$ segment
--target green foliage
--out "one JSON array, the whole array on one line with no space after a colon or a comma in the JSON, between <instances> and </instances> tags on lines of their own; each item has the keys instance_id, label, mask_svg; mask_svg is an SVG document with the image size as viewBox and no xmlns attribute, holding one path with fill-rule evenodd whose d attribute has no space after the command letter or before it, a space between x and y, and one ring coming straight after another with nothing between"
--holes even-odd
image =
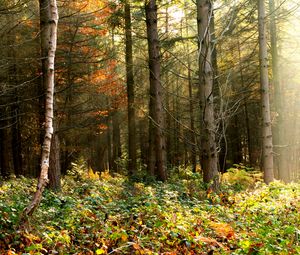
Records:
<instances>
[{"instance_id":1,"label":"green foliage","mask_svg":"<svg viewBox=\"0 0 300 255\"><path fill-rule=\"evenodd\" d=\"M254 185L256 181L261 179L261 173L259 172L254 171L253 168L250 168L245 166L241 164L234 164L234 167L228 169L226 173L223 174L222 179L224 182L234 186L236 190L242 190L248 188L254 187Z\"/></svg>"},{"instance_id":2,"label":"green foliage","mask_svg":"<svg viewBox=\"0 0 300 255\"><path fill-rule=\"evenodd\" d=\"M206 192L200 176L185 170L185 178L173 180L167 183L155 182L151 184L143 182L135 182L118 175L113 177L104 172L98 179L89 179L87 175L81 175L81 182L77 181L77 176L67 176L63 181L63 191L58 194L46 190L40 206L31 220L31 233L17 231L18 217L29 201L30 195L34 190L36 183L28 179L13 179L3 184L0 189L0 254L51 254L177 254L299 254L300 214L300 184L294 184L285 185L277 181L268 186L257 181L255 189L236 191L236 183L228 183L222 187L222 192L215 194ZM240 179L244 179L245 172Z\"/></svg>"}]
</instances>

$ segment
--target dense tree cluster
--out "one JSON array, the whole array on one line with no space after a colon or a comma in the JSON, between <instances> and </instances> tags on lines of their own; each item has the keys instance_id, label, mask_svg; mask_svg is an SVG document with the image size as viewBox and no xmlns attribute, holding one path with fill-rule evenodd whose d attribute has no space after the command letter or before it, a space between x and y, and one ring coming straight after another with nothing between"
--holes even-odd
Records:
<instances>
[{"instance_id":1,"label":"dense tree cluster","mask_svg":"<svg viewBox=\"0 0 300 255\"><path fill-rule=\"evenodd\" d=\"M300 177L300 108L299 99L300 71L296 61L300 58L296 43L300 41L299 20L299 6L295 3L273 0L256 2L247 0L235 1L158 1L153 0L137 1L122 0L118 1L98 0L70 1L61 0L57 2L59 16L55 62L55 85L53 129L49 166L50 187L60 190L60 175L70 170L74 162L83 159L91 170L100 172L108 170L112 173L123 173L132 176L151 176L164 181L181 167L203 173L204 181L217 190L219 183L219 174L234 164L243 164L253 168L262 168L267 184L275 178L288 182ZM47 19L42 18L54 1L46 0L41 1L21 0L17 1L1 1L0 6L0 168L2 177L7 178L12 175L37 177L40 172L41 156L47 123L45 117L48 107L44 100L49 99L45 85L48 59L47 32Z\"/></svg>"}]
</instances>

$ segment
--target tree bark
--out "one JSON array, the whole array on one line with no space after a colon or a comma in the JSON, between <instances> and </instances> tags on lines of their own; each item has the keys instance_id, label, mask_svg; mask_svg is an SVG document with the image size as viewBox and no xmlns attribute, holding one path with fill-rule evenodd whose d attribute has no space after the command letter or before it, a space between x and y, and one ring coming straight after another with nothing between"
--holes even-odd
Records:
<instances>
[{"instance_id":1,"label":"tree bark","mask_svg":"<svg viewBox=\"0 0 300 255\"><path fill-rule=\"evenodd\" d=\"M271 119L270 114L269 91L268 68L267 41L266 34L265 6L264 0L258 0L258 15L259 37L259 51L260 73L261 95L262 119L262 158L262 166L264 173L264 181L268 184L274 180L273 167L273 145L272 140Z\"/></svg>"},{"instance_id":2,"label":"tree bark","mask_svg":"<svg viewBox=\"0 0 300 255\"><path fill-rule=\"evenodd\" d=\"M9 158L8 142L8 134L7 129L3 128L0 127L0 162L1 176L6 178L7 176L8 178L11 173L10 170Z\"/></svg>"},{"instance_id":3,"label":"tree bark","mask_svg":"<svg viewBox=\"0 0 300 255\"><path fill-rule=\"evenodd\" d=\"M128 108L128 157L129 155L128 162L128 170L129 176L136 172L136 128L135 119L134 96L134 88L133 65L132 35L131 26L131 14L130 5L128 0L126 0L125 5L125 24L126 46L126 68L127 86Z\"/></svg>"},{"instance_id":4,"label":"tree bark","mask_svg":"<svg viewBox=\"0 0 300 255\"><path fill-rule=\"evenodd\" d=\"M107 153L108 167L109 171L112 171L113 169L113 162L112 153L111 136L111 117L108 115L106 119L107 128L106 132L107 148Z\"/></svg>"},{"instance_id":5,"label":"tree bark","mask_svg":"<svg viewBox=\"0 0 300 255\"><path fill-rule=\"evenodd\" d=\"M189 104L190 130L189 132L190 136L190 140L191 144L190 149L190 161L192 168L192 172L196 173L197 165L197 141L195 131L195 127L194 106L193 85L192 76L191 63L190 54L187 55L188 67L188 90ZM188 37L189 34L188 15L185 10L185 15L186 16L185 21L186 33ZM188 2L184 1L184 9L186 10L188 6Z\"/></svg>"},{"instance_id":6,"label":"tree bark","mask_svg":"<svg viewBox=\"0 0 300 255\"><path fill-rule=\"evenodd\" d=\"M56 0L39 0L40 10L40 20L42 29L41 34L41 45L42 59L47 60L42 62L45 66L45 73L43 73L43 80L46 90L45 117L45 135L42 149L41 164L41 170L38 182L37 189L31 202L24 210L21 221L21 225L24 227L28 221L28 216L32 215L42 199L42 194L48 182L48 173L50 153L51 143L53 131L53 111L54 79L54 69L55 55L57 40L57 34L58 12Z\"/></svg>"},{"instance_id":7,"label":"tree bark","mask_svg":"<svg viewBox=\"0 0 300 255\"><path fill-rule=\"evenodd\" d=\"M197 159L196 158L196 137L195 133L194 114L193 95L192 86L192 82L191 71L190 60L188 60L188 82L189 100L190 119L190 139L192 144L190 152L191 153L190 158L192 166L192 172L196 172Z\"/></svg>"},{"instance_id":8,"label":"tree bark","mask_svg":"<svg viewBox=\"0 0 300 255\"><path fill-rule=\"evenodd\" d=\"M213 90L213 80L212 59L211 44L210 25L212 14L212 9L211 2L204 0L197 0L197 14L198 36L198 43L199 57L198 61L199 75L200 115L200 131L201 139L200 137L201 155L201 166L203 170L203 179L205 183L211 183L213 184L209 187L216 191L219 185L218 166L218 156L215 135L216 129L214 113Z\"/></svg>"},{"instance_id":9,"label":"tree bark","mask_svg":"<svg viewBox=\"0 0 300 255\"><path fill-rule=\"evenodd\" d=\"M276 16L276 9L274 0L269 0L270 24L271 51L272 61L272 80L274 91L274 109L277 114L277 118L273 127L273 139L275 156L274 159L274 171L276 167L278 178L281 180L288 182L290 178L288 169L287 164L287 160L286 149L284 146L286 140L284 137L283 129L284 117L282 109L282 99L281 82L279 68L279 60L277 42L277 32L275 16Z\"/></svg>"},{"instance_id":10,"label":"tree bark","mask_svg":"<svg viewBox=\"0 0 300 255\"><path fill-rule=\"evenodd\" d=\"M155 0L145 0L146 19L147 29L148 49L149 59L150 81L150 110L149 108L150 122L151 120L149 134L151 138L151 134L153 130L154 135L154 139L150 139L149 149L149 153L151 152L151 148L153 141L155 144L156 171L159 179L163 181L167 180L166 169L167 158L166 155L166 144L164 131L165 125L165 120L164 116L162 99L163 97L163 92L161 82L161 70L159 46L159 41L157 23L157 8ZM153 169L149 170L152 171Z\"/></svg>"},{"instance_id":11,"label":"tree bark","mask_svg":"<svg viewBox=\"0 0 300 255\"><path fill-rule=\"evenodd\" d=\"M56 119L54 119L53 122L54 132L52 137L51 146L49 170L49 188L55 191L60 191L61 189L61 170L60 149L60 141L58 131L58 124Z\"/></svg>"},{"instance_id":12,"label":"tree bark","mask_svg":"<svg viewBox=\"0 0 300 255\"><path fill-rule=\"evenodd\" d=\"M112 116L112 123L113 133L112 137L113 143L113 163L112 161L113 166L112 168L114 172L118 172L119 168L117 161L121 156L120 130L119 115L117 111L117 109L115 109L115 111Z\"/></svg>"}]
</instances>

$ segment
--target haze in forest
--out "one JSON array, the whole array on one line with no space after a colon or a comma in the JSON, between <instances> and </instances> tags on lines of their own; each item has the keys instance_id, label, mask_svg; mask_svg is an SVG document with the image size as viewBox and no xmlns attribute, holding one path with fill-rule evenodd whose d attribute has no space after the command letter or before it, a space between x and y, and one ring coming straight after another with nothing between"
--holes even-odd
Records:
<instances>
[{"instance_id":1,"label":"haze in forest","mask_svg":"<svg viewBox=\"0 0 300 255\"><path fill-rule=\"evenodd\" d=\"M187 254L299 254L300 240L300 57L300 6L297 0L210 0L143 0L20 0L16 1L0 0L0 254Z\"/></svg>"}]
</instances>

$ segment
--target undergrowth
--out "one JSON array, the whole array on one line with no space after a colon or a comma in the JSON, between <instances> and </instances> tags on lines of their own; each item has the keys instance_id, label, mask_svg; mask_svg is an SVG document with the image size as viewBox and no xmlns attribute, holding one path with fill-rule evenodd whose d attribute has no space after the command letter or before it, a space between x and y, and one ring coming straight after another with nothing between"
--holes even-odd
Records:
<instances>
[{"instance_id":1,"label":"undergrowth","mask_svg":"<svg viewBox=\"0 0 300 255\"><path fill-rule=\"evenodd\" d=\"M63 189L61 193L56 194L46 189L41 204L31 219L29 232L18 231L18 222L20 214L28 203L35 188L36 182L27 178L14 179L4 182L0 188L0 254L170 254L300 254L300 185L294 183L286 185L276 181L268 186L259 181L254 182L254 177L247 174L233 171L225 177L219 194L206 193L199 174L187 174L183 177L171 180L167 183L130 181L126 178L118 175L113 177L106 173L100 175L90 174L70 175L63 179Z\"/></svg>"}]
</instances>

